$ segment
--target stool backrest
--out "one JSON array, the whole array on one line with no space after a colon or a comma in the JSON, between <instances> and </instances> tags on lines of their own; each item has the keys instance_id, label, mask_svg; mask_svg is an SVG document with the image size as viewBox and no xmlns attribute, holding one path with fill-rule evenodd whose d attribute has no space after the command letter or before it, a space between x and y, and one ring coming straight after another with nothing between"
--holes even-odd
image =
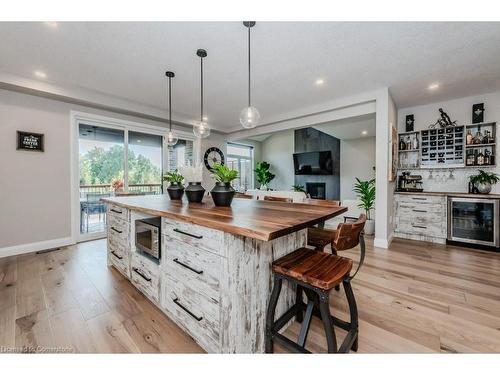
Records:
<instances>
[{"instance_id":1,"label":"stool backrest","mask_svg":"<svg viewBox=\"0 0 500 375\"><path fill-rule=\"evenodd\" d=\"M267 201L271 201L286 202L291 203L293 202L292 198L279 197L269 196L264 196L264 200Z\"/></svg>"},{"instance_id":2,"label":"stool backrest","mask_svg":"<svg viewBox=\"0 0 500 375\"><path fill-rule=\"evenodd\" d=\"M337 234L334 240L335 248L338 251L347 250L357 246L359 242L360 235L364 228L366 220L366 214L361 214L358 219L358 220L354 222L342 223L339 224L337 230Z\"/></svg>"}]
</instances>

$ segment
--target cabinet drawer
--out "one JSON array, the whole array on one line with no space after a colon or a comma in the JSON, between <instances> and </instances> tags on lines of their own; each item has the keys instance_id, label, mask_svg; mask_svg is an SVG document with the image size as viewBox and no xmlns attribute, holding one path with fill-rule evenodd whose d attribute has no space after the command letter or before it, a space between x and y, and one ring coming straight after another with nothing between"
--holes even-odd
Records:
<instances>
[{"instance_id":1,"label":"cabinet drawer","mask_svg":"<svg viewBox=\"0 0 500 375\"><path fill-rule=\"evenodd\" d=\"M129 223L121 219L113 217L108 218L108 223L107 227L108 231L108 236L112 242L120 245L126 248L130 248L129 239L129 235L130 231L129 227Z\"/></svg>"},{"instance_id":2,"label":"cabinet drawer","mask_svg":"<svg viewBox=\"0 0 500 375\"><path fill-rule=\"evenodd\" d=\"M118 246L116 246L108 240L108 257L111 264L121 273L127 278L130 279L130 267L129 252L124 250Z\"/></svg>"},{"instance_id":3,"label":"cabinet drawer","mask_svg":"<svg viewBox=\"0 0 500 375\"><path fill-rule=\"evenodd\" d=\"M398 202L397 207L397 211L398 215L404 215L427 214L441 214L445 212L446 208L445 204L437 203L412 203Z\"/></svg>"},{"instance_id":4,"label":"cabinet drawer","mask_svg":"<svg viewBox=\"0 0 500 375\"><path fill-rule=\"evenodd\" d=\"M189 223L162 218L162 234L188 244L196 248L200 248L216 254L222 255L223 249L222 245L223 243L223 232Z\"/></svg>"},{"instance_id":5,"label":"cabinet drawer","mask_svg":"<svg viewBox=\"0 0 500 375\"><path fill-rule=\"evenodd\" d=\"M217 302L219 301L219 283L221 268L221 257L202 249L190 245L168 236L164 236L165 246L165 252L162 264L162 267L165 273L172 275L200 293Z\"/></svg>"},{"instance_id":6,"label":"cabinet drawer","mask_svg":"<svg viewBox=\"0 0 500 375\"><path fill-rule=\"evenodd\" d=\"M129 210L125 208L110 204L108 204L108 212L107 210L108 216L108 220L111 218L116 218L121 219L125 221L130 221L129 212Z\"/></svg>"},{"instance_id":7,"label":"cabinet drawer","mask_svg":"<svg viewBox=\"0 0 500 375\"><path fill-rule=\"evenodd\" d=\"M219 352L220 305L219 304L194 290L189 286L169 274L163 273L162 278L162 307L169 313L171 318L178 324L182 326L203 348L209 352Z\"/></svg>"},{"instance_id":8,"label":"cabinet drawer","mask_svg":"<svg viewBox=\"0 0 500 375\"><path fill-rule=\"evenodd\" d=\"M396 223L396 232L401 232L401 233L421 235L431 237L446 238L446 225L438 223L431 223L419 222L418 220L402 221L398 220Z\"/></svg>"},{"instance_id":9,"label":"cabinet drawer","mask_svg":"<svg viewBox=\"0 0 500 375\"><path fill-rule=\"evenodd\" d=\"M407 203L440 203L445 204L446 200L446 196L430 195L414 195L396 194L396 199L398 202Z\"/></svg>"},{"instance_id":10,"label":"cabinet drawer","mask_svg":"<svg viewBox=\"0 0 500 375\"><path fill-rule=\"evenodd\" d=\"M156 301L159 301L159 266L155 264L141 255L134 252L132 255L130 268L132 284L144 294Z\"/></svg>"}]
</instances>

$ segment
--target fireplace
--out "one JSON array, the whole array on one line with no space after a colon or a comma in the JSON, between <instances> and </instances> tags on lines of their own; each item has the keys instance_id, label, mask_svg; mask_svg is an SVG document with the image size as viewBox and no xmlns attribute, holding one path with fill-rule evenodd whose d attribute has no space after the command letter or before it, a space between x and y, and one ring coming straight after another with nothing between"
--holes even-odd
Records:
<instances>
[{"instance_id":1,"label":"fireplace","mask_svg":"<svg viewBox=\"0 0 500 375\"><path fill-rule=\"evenodd\" d=\"M310 197L314 199L326 199L326 183L308 182L306 184L306 190Z\"/></svg>"}]
</instances>

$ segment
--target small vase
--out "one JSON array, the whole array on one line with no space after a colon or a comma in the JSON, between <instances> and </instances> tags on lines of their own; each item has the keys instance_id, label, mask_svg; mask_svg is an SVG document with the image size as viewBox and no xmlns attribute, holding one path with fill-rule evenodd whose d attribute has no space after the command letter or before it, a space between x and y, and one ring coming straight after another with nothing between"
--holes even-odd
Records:
<instances>
[{"instance_id":1,"label":"small vase","mask_svg":"<svg viewBox=\"0 0 500 375\"><path fill-rule=\"evenodd\" d=\"M211 191L211 195L215 205L223 207L228 207L231 205L233 198L235 194L235 190L233 188L230 183L216 182L215 186Z\"/></svg>"},{"instance_id":2,"label":"small vase","mask_svg":"<svg viewBox=\"0 0 500 375\"><path fill-rule=\"evenodd\" d=\"M167 189L168 194L171 200L181 200L184 192L184 187L182 184L178 183L170 183L169 187Z\"/></svg>"},{"instance_id":3,"label":"small vase","mask_svg":"<svg viewBox=\"0 0 500 375\"><path fill-rule=\"evenodd\" d=\"M483 194L489 194L491 191L492 187L490 183L477 183L476 186L478 193Z\"/></svg>"},{"instance_id":4,"label":"small vase","mask_svg":"<svg viewBox=\"0 0 500 375\"><path fill-rule=\"evenodd\" d=\"M189 182L187 188L186 186L185 192L188 202L194 203L198 203L202 202L204 195L205 191L206 190L202 187L201 182Z\"/></svg>"},{"instance_id":5,"label":"small vase","mask_svg":"<svg viewBox=\"0 0 500 375\"><path fill-rule=\"evenodd\" d=\"M261 186L260 186L259 190L266 191L268 190L268 188L266 184L261 184Z\"/></svg>"}]
</instances>

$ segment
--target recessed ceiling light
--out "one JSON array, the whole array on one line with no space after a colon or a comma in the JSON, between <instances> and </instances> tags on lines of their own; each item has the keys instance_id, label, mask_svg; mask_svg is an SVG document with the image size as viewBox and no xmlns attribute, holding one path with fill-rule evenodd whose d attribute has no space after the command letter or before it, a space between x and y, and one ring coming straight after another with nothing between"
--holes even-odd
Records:
<instances>
[{"instance_id":1,"label":"recessed ceiling light","mask_svg":"<svg viewBox=\"0 0 500 375\"><path fill-rule=\"evenodd\" d=\"M34 74L36 77L41 78L43 79L47 77L46 73L45 73L41 71L35 71Z\"/></svg>"},{"instance_id":2,"label":"recessed ceiling light","mask_svg":"<svg viewBox=\"0 0 500 375\"><path fill-rule=\"evenodd\" d=\"M429 90L435 90L439 88L439 84L437 83L432 83L434 84L430 84L428 87Z\"/></svg>"},{"instance_id":3,"label":"recessed ceiling light","mask_svg":"<svg viewBox=\"0 0 500 375\"><path fill-rule=\"evenodd\" d=\"M44 22L45 25L52 28L56 28L58 27L58 23L56 22L50 21L52 22Z\"/></svg>"},{"instance_id":4,"label":"recessed ceiling light","mask_svg":"<svg viewBox=\"0 0 500 375\"><path fill-rule=\"evenodd\" d=\"M203 116L202 120L203 118L203 121L208 121L208 117L207 116Z\"/></svg>"},{"instance_id":5,"label":"recessed ceiling light","mask_svg":"<svg viewBox=\"0 0 500 375\"><path fill-rule=\"evenodd\" d=\"M363 135L367 135L368 133L366 130L362 131L361 135L362 134Z\"/></svg>"},{"instance_id":6,"label":"recessed ceiling light","mask_svg":"<svg viewBox=\"0 0 500 375\"><path fill-rule=\"evenodd\" d=\"M324 79L318 78L320 79L316 79L315 84L318 86L320 86L324 84L325 83Z\"/></svg>"},{"instance_id":7,"label":"recessed ceiling light","mask_svg":"<svg viewBox=\"0 0 500 375\"><path fill-rule=\"evenodd\" d=\"M141 143L143 141L141 139L137 139L137 143Z\"/></svg>"}]
</instances>

